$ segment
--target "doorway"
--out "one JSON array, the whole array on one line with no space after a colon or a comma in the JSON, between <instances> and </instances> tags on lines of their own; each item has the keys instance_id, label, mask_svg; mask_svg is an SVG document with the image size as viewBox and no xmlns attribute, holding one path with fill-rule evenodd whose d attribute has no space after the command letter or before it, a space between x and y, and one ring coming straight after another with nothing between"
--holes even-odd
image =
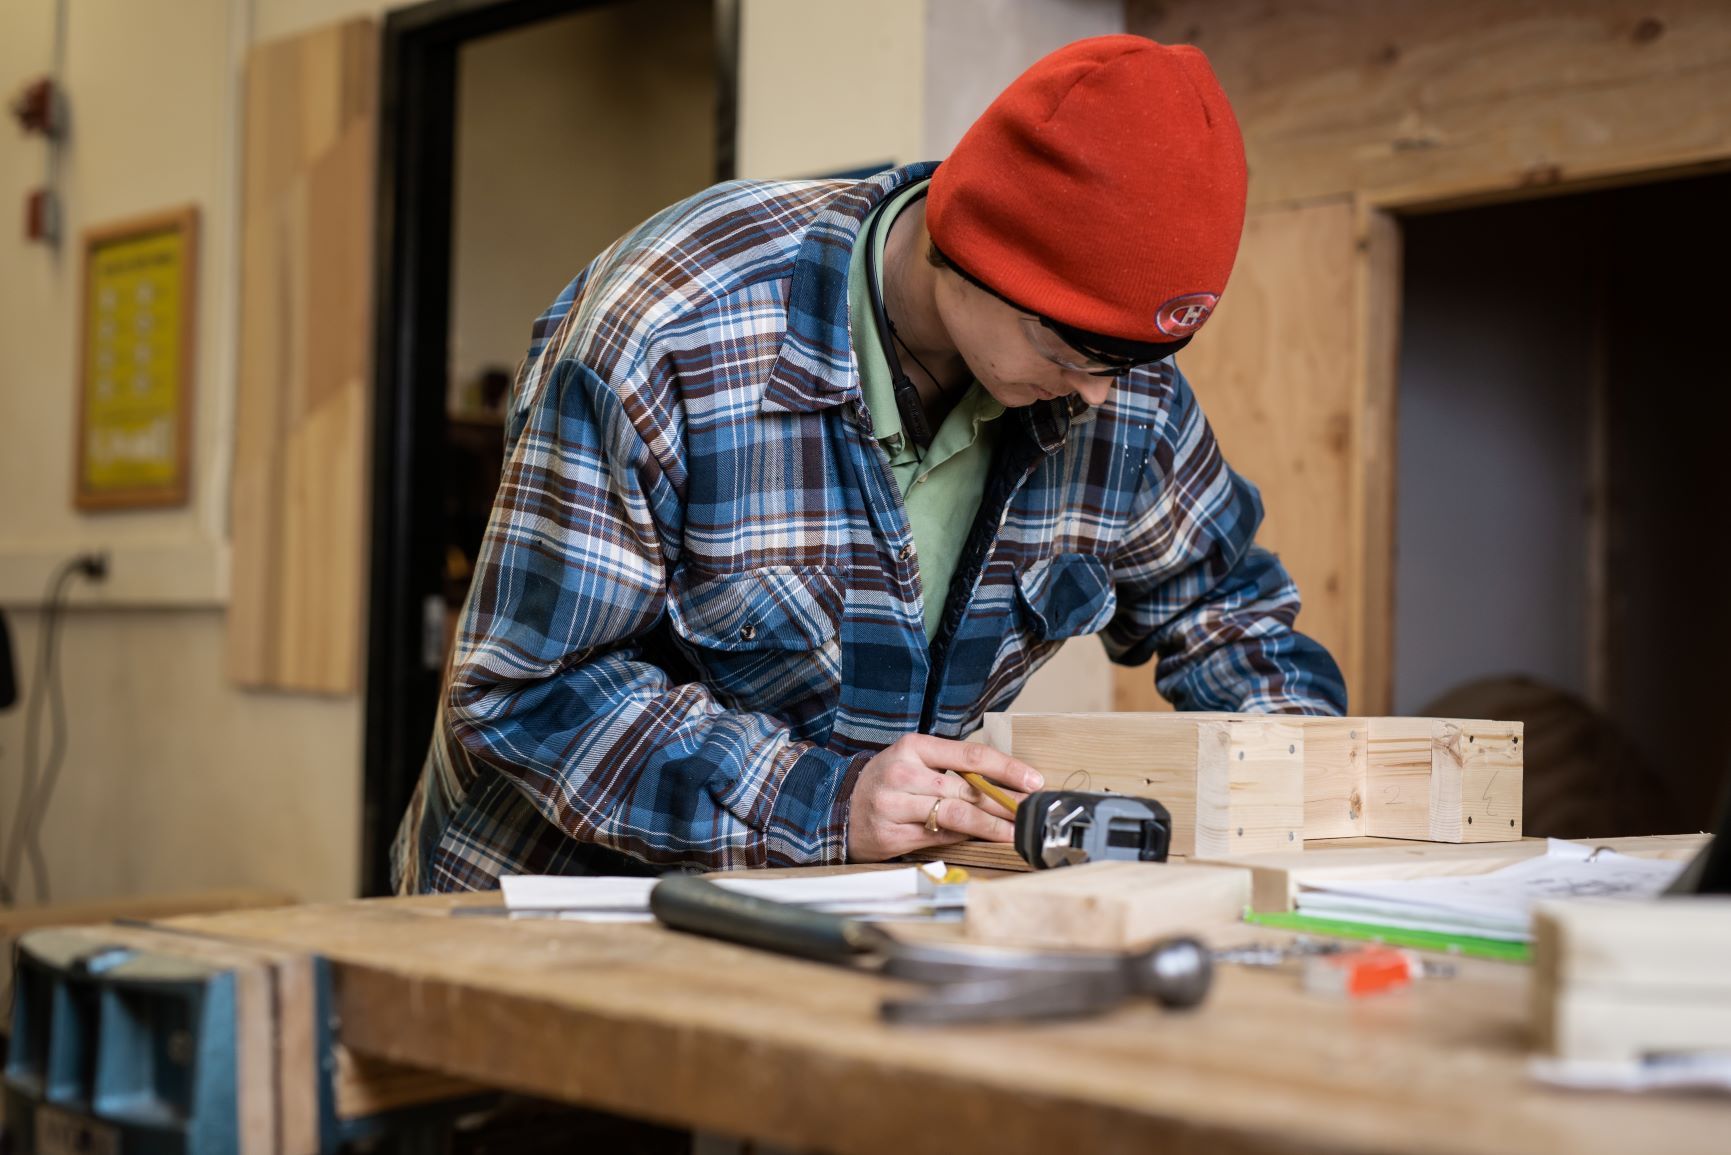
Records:
<instances>
[{"instance_id":1,"label":"doorway","mask_svg":"<svg viewBox=\"0 0 1731 1155\"><path fill-rule=\"evenodd\" d=\"M390 14L384 25L378 220L375 421L362 892L373 896L389 889L388 850L427 749L450 640L500 473L506 400L535 317L602 247L667 204L733 175L737 88L738 0L436 0Z\"/></svg>"},{"instance_id":2,"label":"doorway","mask_svg":"<svg viewBox=\"0 0 1731 1155\"><path fill-rule=\"evenodd\" d=\"M1719 525L1731 488L1722 442L1731 402L1720 346L1724 293L1710 283L1731 258L1731 229L1723 217L1731 176L1722 174L1402 218L1404 261L1398 419L1393 706L1398 713L1528 720L1527 831L1534 834L1601 836L1708 828L1731 755L1731 732L1702 717L1702 707L1731 693L1731 617L1719 584L1731 568L1731 541Z\"/></svg>"}]
</instances>

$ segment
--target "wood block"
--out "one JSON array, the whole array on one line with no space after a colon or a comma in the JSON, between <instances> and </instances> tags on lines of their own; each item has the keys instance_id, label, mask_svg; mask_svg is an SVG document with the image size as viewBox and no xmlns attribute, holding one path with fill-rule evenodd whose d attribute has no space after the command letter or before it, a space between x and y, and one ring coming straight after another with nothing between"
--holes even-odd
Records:
<instances>
[{"instance_id":1,"label":"wood block","mask_svg":"<svg viewBox=\"0 0 1731 1155\"><path fill-rule=\"evenodd\" d=\"M1364 797L1368 759L1369 720L1361 717L1279 716L1282 722L1300 726L1304 735L1299 747L1304 766L1305 825L1300 837L1304 839L1360 837L1366 834L1364 823ZM1196 712L1186 715L1198 719L1252 720L1269 716Z\"/></svg>"},{"instance_id":2,"label":"wood block","mask_svg":"<svg viewBox=\"0 0 1731 1155\"><path fill-rule=\"evenodd\" d=\"M1305 840L1365 836L1364 797L1368 759L1369 731L1367 721L1361 718L1308 718L1300 720L1304 731L1305 808L1303 836Z\"/></svg>"},{"instance_id":3,"label":"wood block","mask_svg":"<svg viewBox=\"0 0 1731 1155\"><path fill-rule=\"evenodd\" d=\"M1535 913L1535 972L1561 985L1609 988L1660 988L1682 995L1731 998L1731 896L1673 896L1650 902L1581 899L1541 904Z\"/></svg>"},{"instance_id":4,"label":"wood block","mask_svg":"<svg viewBox=\"0 0 1731 1155\"><path fill-rule=\"evenodd\" d=\"M915 861L941 861L951 866L1021 873L1031 871L1033 867L1020 857L1010 844L972 840L946 846L932 847L914 851L903 857Z\"/></svg>"},{"instance_id":5,"label":"wood block","mask_svg":"<svg viewBox=\"0 0 1731 1155\"><path fill-rule=\"evenodd\" d=\"M1654 1052L1731 1049L1731 898L1681 895L1648 903L1579 900L1542 904L1535 913L1532 1012L1536 1047L1543 1052L1567 1059L1632 1060Z\"/></svg>"},{"instance_id":6,"label":"wood block","mask_svg":"<svg viewBox=\"0 0 1731 1155\"><path fill-rule=\"evenodd\" d=\"M1162 937L1238 921L1250 898L1251 873L1246 869L1176 863L1150 863L1106 861L1031 873L970 886L965 923L967 937L985 942L1104 949L1128 949L1146 945Z\"/></svg>"},{"instance_id":7,"label":"wood block","mask_svg":"<svg viewBox=\"0 0 1731 1155\"><path fill-rule=\"evenodd\" d=\"M1521 838L1522 723L1514 722L1411 718L1370 718L1365 800L1365 832L1371 836L1449 842L1513 841Z\"/></svg>"},{"instance_id":8,"label":"wood block","mask_svg":"<svg viewBox=\"0 0 1731 1155\"><path fill-rule=\"evenodd\" d=\"M1535 1048L1542 1053L1565 1059L1605 1061L1633 1061L1649 1054L1703 1050L1731 1051L1731 999L1713 1002L1681 1000L1662 993L1644 996L1593 991L1565 991L1551 994L1534 1018Z\"/></svg>"},{"instance_id":9,"label":"wood block","mask_svg":"<svg viewBox=\"0 0 1731 1155\"><path fill-rule=\"evenodd\" d=\"M1111 713L1107 714L1004 714L990 722L989 738L1043 773L1047 788L1120 793L1159 800L1172 815L1172 855L1244 853L1298 846L1304 818L1303 730L1296 719L1287 716L1160 713Z\"/></svg>"}]
</instances>

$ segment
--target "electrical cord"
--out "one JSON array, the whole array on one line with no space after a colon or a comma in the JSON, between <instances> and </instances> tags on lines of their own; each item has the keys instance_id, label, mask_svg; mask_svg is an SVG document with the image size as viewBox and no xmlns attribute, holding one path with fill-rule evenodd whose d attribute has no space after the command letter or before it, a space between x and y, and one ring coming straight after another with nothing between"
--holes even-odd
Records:
<instances>
[{"instance_id":1,"label":"electrical cord","mask_svg":"<svg viewBox=\"0 0 1731 1155\"><path fill-rule=\"evenodd\" d=\"M929 370L900 335L893 324L886 316L885 323L894 341L913 359L916 366L922 370L937 388L940 398L950 392L942 384L939 378ZM923 451L916 438L909 438L914 442L916 466L923 465Z\"/></svg>"},{"instance_id":2,"label":"electrical cord","mask_svg":"<svg viewBox=\"0 0 1731 1155\"><path fill-rule=\"evenodd\" d=\"M23 762L18 803L10 838L5 845L4 870L0 875L0 900L12 905L21 892L23 859L28 856L35 884L36 902L45 903L50 898L46 858L40 843L41 831L64 758L66 742L66 714L64 688L59 675L59 632L70 582L80 575L97 581L106 576L107 564L103 554L80 554L61 564L49 581L37 647L37 677L30 689L26 708ZM47 707L51 724L47 757L40 758L43 708Z\"/></svg>"}]
</instances>

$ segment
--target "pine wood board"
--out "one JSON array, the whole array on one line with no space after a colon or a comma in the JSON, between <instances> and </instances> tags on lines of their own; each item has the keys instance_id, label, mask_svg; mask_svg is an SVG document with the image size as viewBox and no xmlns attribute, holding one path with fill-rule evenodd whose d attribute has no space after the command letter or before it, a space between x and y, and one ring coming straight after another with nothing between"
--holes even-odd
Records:
<instances>
[{"instance_id":1,"label":"pine wood board","mask_svg":"<svg viewBox=\"0 0 1731 1155\"><path fill-rule=\"evenodd\" d=\"M377 22L362 18L253 48L248 60L242 223L241 293L234 463L231 485L232 576L226 658L229 677L240 685L268 689L350 694L358 687L363 628L371 362L372 250L378 49Z\"/></svg>"},{"instance_id":2,"label":"pine wood board","mask_svg":"<svg viewBox=\"0 0 1731 1155\"><path fill-rule=\"evenodd\" d=\"M1651 1053L1698 1050L1731 1050L1731 897L1686 896L1639 904L1584 900L1543 904L1535 914L1532 1010L1536 1048L1546 1053L1571 1060L1629 1061Z\"/></svg>"},{"instance_id":3,"label":"pine wood board","mask_svg":"<svg viewBox=\"0 0 1731 1155\"><path fill-rule=\"evenodd\" d=\"M1238 922L1250 899L1251 877L1249 870L1181 862L1151 863L1111 860L1036 872L970 887L964 924L966 937L986 943L1084 949L1126 950L1144 947L1161 938Z\"/></svg>"},{"instance_id":4,"label":"pine wood board","mask_svg":"<svg viewBox=\"0 0 1731 1155\"><path fill-rule=\"evenodd\" d=\"M1043 773L1047 789L1110 792L1159 799L1171 816L1171 854L1178 856L1271 850L1302 839L1305 800L1301 741L1297 720L1281 716L1146 712L1090 714L1002 714L992 720L991 740Z\"/></svg>"},{"instance_id":5,"label":"pine wood board","mask_svg":"<svg viewBox=\"0 0 1731 1155\"><path fill-rule=\"evenodd\" d=\"M1432 718L1368 718L1369 742L1366 761L1366 835L1448 842L1513 841L1521 836L1523 757L1520 747L1524 731L1522 723Z\"/></svg>"},{"instance_id":6,"label":"pine wood board","mask_svg":"<svg viewBox=\"0 0 1731 1155\"><path fill-rule=\"evenodd\" d=\"M914 862L941 861L949 865L975 869L981 868L1018 873L1031 871L1032 867L1008 844L972 840L964 842L915 851L903 857Z\"/></svg>"},{"instance_id":7,"label":"pine wood board","mask_svg":"<svg viewBox=\"0 0 1731 1155\"><path fill-rule=\"evenodd\" d=\"M1367 190L1409 203L1545 189L1561 184L1723 162L1731 152L1731 10L1716 0L1531 0L1520 5L1474 0L1445 4L1390 4L1367 0L1327 0L1299 5L1247 0L1131 0L1126 29L1165 42L1190 42L1206 52L1234 107L1245 138L1253 205L1289 202Z\"/></svg>"},{"instance_id":8,"label":"pine wood board","mask_svg":"<svg viewBox=\"0 0 1731 1155\"><path fill-rule=\"evenodd\" d=\"M767 1143L844 1153L991 1150L1007 1155L1065 1149L1108 1152L1401 1151L1432 1153L1566 1151L1626 1155L1662 1132L1677 1152L1720 1151L1731 1104L1554 1094L1525 1081L1525 970L1467 960L1458 978L1352 1007L1303 997L1287 975L1223 967L1211 1000L1196 1013L1172 1016L1139 1004L1092 1022L904 1031L882 1025L874 1012L886 980L642 926L448 918L450 899L393 900L177 920L177 926L318 951L336 967L343 1042L357 1051L498 1086Z\"/></svg>"},{"instance_id":9,"label":"pine wood board","mask_svg":"<svg viewBox=\"0 0 1731 1155\"><path fill-rule=\"evenodd\" d=\"M1049 789L1109 790L1159 799L1171 813L1173 855L1248 853L1286 849L1293 841L1362 835L1453 842L1511 841L1520 838L1524 773L1522 723L1452 718L1334 717L1145 711L1132 713L1000 713L985 717L980 739L1043 771Z\"/></svg>"},{"instance_id":10,"label":"pine wood board","mask_svg":"<svg viewBox=\"0 0 1731 1155\"><path fill-rule=\"evenodd\" d=\"M1368 731L1362 719L1320 719L1309 719L1304 726L1304 841L1365 835L1365 792Z\"/></svg>"},{"instance_id":11,"label":"pine wood board","mask_svg":"<svg viewBox=\"0 0 1731 1155\"><path fill-rule=\"evenodd\" d=\"M1560 985L1608 988L1661 988L1676 993L1731 999L1731 897L1687 896L1646 903L1576 901L1542 904L1535 915L1536 944L1543 944L1547 974Z\"/></svg>"},{"instance_id":12,"label":"pine wood board","mask_svg":"<svg viewBox=\"0 0 1731 1155\"><path fill-rule=\"evenodd\" d=\"M1535 1048L1545 1054L1569 1060L1612 1062L1637 1061L1649 1054L1707 1050L1723 1052L1731 1049L1731 999L1681 998L1658 991L1637 993L1590 990L1556 992L1535 1014L1533 1024Z\"/></svg>"},{"instance_id":13,"label":"pine wood board","mask_svg":"<svg viewBox=\"0 0 1731 1155\"><path fill-rule=\"evenodd\" d=\"M1361 442L1360 365L1367 318L1360 313L1398 300L1398 285L1383 264L1367 265L1356 207L1350 196L1300 206L1271 208L1249 212L1232 280L1203 334L1177 358L1228 464L1260 489L1265 512L1257 543L1275 552L1294 578L1304 602L1296 627L1325 646L1340 664L1357 714L1389 710L1387 696L1366 689L1364 616L1368 592L1354 567L1365 522L1349 516L1376 477ZM1114 667L1114 710L1158 710L1159 695L1148 667ZM1377 292L1366 294L1361 287L1374 277Z\"/></svg>"}]
</instances>

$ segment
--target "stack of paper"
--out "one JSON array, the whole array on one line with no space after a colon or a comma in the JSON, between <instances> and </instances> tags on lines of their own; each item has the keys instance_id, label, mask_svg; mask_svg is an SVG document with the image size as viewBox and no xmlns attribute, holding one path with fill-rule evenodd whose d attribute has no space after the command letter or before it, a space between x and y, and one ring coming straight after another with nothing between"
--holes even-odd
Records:
<instances>
[{"instance_id":1,"label":"stack of paper","mask_svg":"<svg viewBox=\"0 0 1731 1155\"><path fill-rule=\"evenodd\" d=\"M743 894L805 906L825 912L870 919L960 916L965 896L964 886L937 884L948 869L940 862L917 867L816 876L754 877L748 873L713 876L716 884ZM656 878L618 877L508 876L501 879L506 906L513 914L538 915L593 921L650 921L649 895Z\"/></svg>"},{"instance_id":2,"label":"stack of paper","mask_svg":"<svg viewBox=\"0 0 1731 1155\"><path fill-rule=\"evenodd\" d=\"M1684 862L1639 859L1552 838L1545 854L1487 874L1397 881L1323 882L1302 886L1296 900L1298 912L1310 916L1385 927L1524 942L1531 941L1532 908L1540 901L1573 897L1648 899L1660 895L1684 868Z\"/></svg>"}]
</instances>

